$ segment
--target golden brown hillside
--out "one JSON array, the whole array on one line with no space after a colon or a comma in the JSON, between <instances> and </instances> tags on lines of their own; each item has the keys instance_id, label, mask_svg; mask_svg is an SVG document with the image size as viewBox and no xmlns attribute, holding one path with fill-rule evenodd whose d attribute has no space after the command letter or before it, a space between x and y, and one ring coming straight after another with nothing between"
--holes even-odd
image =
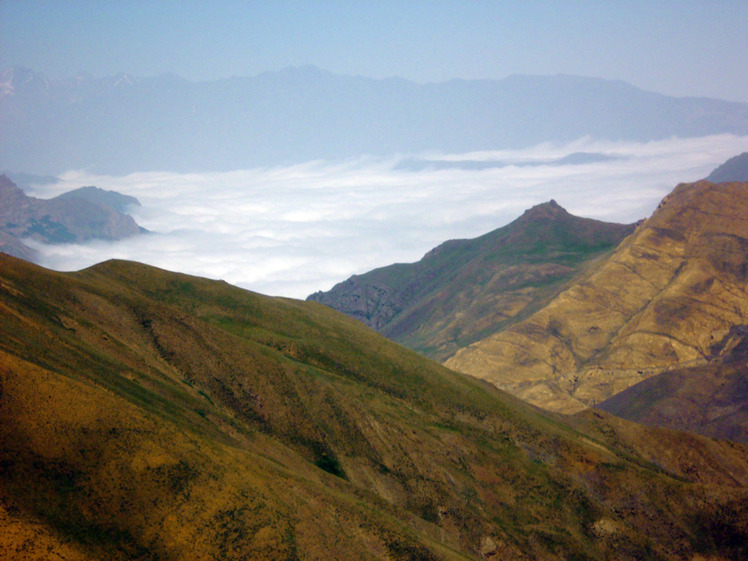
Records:
<instances>
[{"instance_id":1,"label":"golden brown hillside","mask_svg":"<svg viewBox=\"0 0 748 561\"><path fill-rule=\"evenodd\" d=\"M679 185L660 205L651 218L644 222L607 260L528 319L462 350L446 363L451 368L486 379L532 403L551 410L570 412L595 404L648 377L667 369L705 364L714 346L720 344L734 326L748 323L748 183L718 183L702 182Z\"/></svg>"},{"instance_id":2,"label":"golden brown hillside","mask_svg":"<svg viewBox=\"0 0 748 561\"><path fill-rule=\"evenodd\" d=\"M0 254L0 558L89 560L338 559L444 560L489 559L743 559L748 541L748 447L625 422L597 412L574 418L544 413L480 381L456 373L392 343L353 320L318 304L264 297L217 282L167 272L134 263L108 262L79 273L55 273Z\"/></svg>"},{"instance_id":3,"label":"golden brown hillside","mask_svg":"<svg viewBox=\"0 0 748 561\"><path fill-rule=\"evenodd\" d=\"M650 425L671 428L748 444L748 325L737 326L723 339L724 343L711 348L713 354L705 365L687 368L669 370L649 378L613 396L596 407L623 418Z\"/></svg>"}]
</instances>

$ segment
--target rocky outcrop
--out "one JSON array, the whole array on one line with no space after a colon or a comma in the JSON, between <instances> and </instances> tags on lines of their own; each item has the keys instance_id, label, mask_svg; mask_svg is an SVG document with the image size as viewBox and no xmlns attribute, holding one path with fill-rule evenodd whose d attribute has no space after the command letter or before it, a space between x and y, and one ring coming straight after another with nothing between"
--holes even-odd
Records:
<instances>
[{"instance_id":1,"label":"rocky outcrop","mask_svg":"<svg viewBox=\"0 0 748 561\"><path fill-rule=\"evenodd\" d=\"M644 223L608 259L529 318L463 349L445 363L450 367L487 380L533 403L552 410L572 412L595 404L663 370L707 364L713 345L723 339L733 326L746 323L748 312L748 213L748 183L715 184L703 181L693 184L681 184L665 198L651 218Z\"/></svg>"}]
</instances>

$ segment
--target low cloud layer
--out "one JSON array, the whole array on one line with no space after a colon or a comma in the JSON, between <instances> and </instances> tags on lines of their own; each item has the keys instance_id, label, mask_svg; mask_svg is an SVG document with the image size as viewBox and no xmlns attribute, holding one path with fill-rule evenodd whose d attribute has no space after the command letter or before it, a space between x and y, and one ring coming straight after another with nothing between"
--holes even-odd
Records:
<instances>
[{"instance_id":1,"label":"low cloud layer","mask_svg":"<svg viewBox=\"0 0 748 561\"><path fill-rule=\"evenodd\" d=\"M466 166L436 166L413 170L399 168L400 160L361 159L342 163L314 162L298 166L205 174L141 173L120 177L93 175L80 171L66 173L56 185L32 186L29 194L46 198L88 184L138 197L143 206L132 211L137 223L154 233L118 242L96 242L83 245L33 245L41 253L41 265L58 270L77 270L111 258L134 260L175 271L215 278L266 294L303 298L316 290L326 290L351 275L396 262L414 262L430 249L448 239L474 237L511 222L529 207L553 199L573 214L616 222L632 222L650 215L660 200L678 184L703 178L728 158L748 149L748 138L725 135L695 139L676 139L641 144L581 141L565 146L542 145L531 149L454 155L418 154L419 160L472 162ZM587 163L558 164L564 157L581 152L611 156Z\"/></svg>"}]
</instances>

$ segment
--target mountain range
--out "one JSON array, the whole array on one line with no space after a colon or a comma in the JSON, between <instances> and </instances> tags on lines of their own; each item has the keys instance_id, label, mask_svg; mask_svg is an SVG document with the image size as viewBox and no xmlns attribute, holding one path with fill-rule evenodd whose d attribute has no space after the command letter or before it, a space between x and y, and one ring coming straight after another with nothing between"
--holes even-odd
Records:
<instances>
[{"instance_id":1,"label":"mountain range","mask_svg":"<svg viewBox=\"0 0 748 561\"><path fill-rule=\"evenodd\" d=\"M748 134L748 104L700 98L677 98L644 91L622 82L572 76L511 76L502 80L457 80L421 85L398 78L381 80L337 75L312 67L288 68L281 71L208 82L191 82L170 74L146 79L123 74L101 79L80 75L64 80L51 80L29 69L15 67L4 72L0 80L0 114L4 123L0 142L0 168L47 175L84 167L96 172L121 174L145 171L213 171L373 155L412 154L425 151L458 152L531 146L543 142L564 142L582 138L644 141L678 136L685 137L724 133Z\"/></svg>"},{"instance_id":2,"label":"mountain range","mask_svg":"<svg viewBox=\"0 0 748 561\"><path fill-rule=\"evenodd\" d=\"M748 540L748 449L743 445L627 422L597 410L570 417L544 412L472 377L459 374L385 339L359 322L317 303L265 297L214 281L169 272L131 262L110 261L76 273L57 273L0 253L0 558L13 559L123 560L220 559L296 560L333 559L462 560L745 559Z\"/></svg>"},{"instance_id":3,"label":"mountain range","mask_svg":"<svg viewBox=\"0 0 748 561\"><path fill-rule=\"evenodd\" d=\"M397 264L354 277L305 301L263 296L224 283L114 259L79 272L60 273L33 264L27 237L48 243L120 238L143 231L124 213L138 200L88 186L46 201L29 197L4 174L0 180L0 559L97 560L330 559L449 560L740 560L748 558L748 188L741 176L747 164L745 153L717 169L707 180L677 186L649 218L633 225L611 224L571 215L553 200L529 209L514 222L478 238L445 242L413 264ZM427 84L338 76L308 66L245 78L195 84L172 75L144 79L126 75L53 81L16 67L0 78L0 168L45 175L83 166L104 173L155 170L215 170L372 154L469 151L589 137L638 140L720 133L748 134L748 104L660 96L617 82L565 76ZM451 168L451 161L417 156L401 161L402 169ZM600 155L577 153L572 162L594 161ZM464 161L457 165L479 170L482 162Z\"/></svg>"},{"instance_id":4,"label":"mountain range","mask_svg":"<svg viewBox=\"0 0 748 561\"><path fill-rule=\"evenodd\" d=\"M67 192L51 199L41 199L27 196L7 175L1 174L0 179L0 251L32 261L36 258L36 252L23 241L31 239L45 243L73 243L87 241L93 239L116 240L146 232L126 212L128 208L141 205L135 198L92 186L84 187Z\"/></svg>"}]
</instances>

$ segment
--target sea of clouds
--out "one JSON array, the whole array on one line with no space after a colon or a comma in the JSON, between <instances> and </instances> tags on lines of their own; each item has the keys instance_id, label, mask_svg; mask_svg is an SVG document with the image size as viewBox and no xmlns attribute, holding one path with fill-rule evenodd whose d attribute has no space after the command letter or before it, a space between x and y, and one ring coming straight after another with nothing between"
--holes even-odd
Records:
<instances>
[{"instance_id":1,"label":"sea of clouds","mask_svg":"<svg viewBox=\"0 0 748 561\"><path fill-rule=\"evenodd\" d=\"M218 173L183 174L150 172L117 177L74 171L63 174L57 184L30 186L29 195L46 198L83 186L92 185L137 197L143 206L132 210L133 218L152 233L116 242L57 245L32 244L40 252L42 265L57 270L77 270L111 258L134 260L166 269L218 279L265 294L303 298L317 290L326 290L351 275L396 262L411 262L447 239L475 237L511 222L531 206L553 199L573 214L607 221L629 223L649 216L662 198L679 183L700 180L728 158L748 150L748 137L722 135L695 139L673 139L648 143L579 141L563 146L545 144L528 149L460 154L418 154L419 161L433 159L442 165L409 171L400 165L406 158L363 158L342 163L314 162L286 167L260 168ZM560 164L557 160L580 152L606 156L593 163ZM444 162L485 162L477 169L449 168Z\"/></svg>"}]
</instances>

